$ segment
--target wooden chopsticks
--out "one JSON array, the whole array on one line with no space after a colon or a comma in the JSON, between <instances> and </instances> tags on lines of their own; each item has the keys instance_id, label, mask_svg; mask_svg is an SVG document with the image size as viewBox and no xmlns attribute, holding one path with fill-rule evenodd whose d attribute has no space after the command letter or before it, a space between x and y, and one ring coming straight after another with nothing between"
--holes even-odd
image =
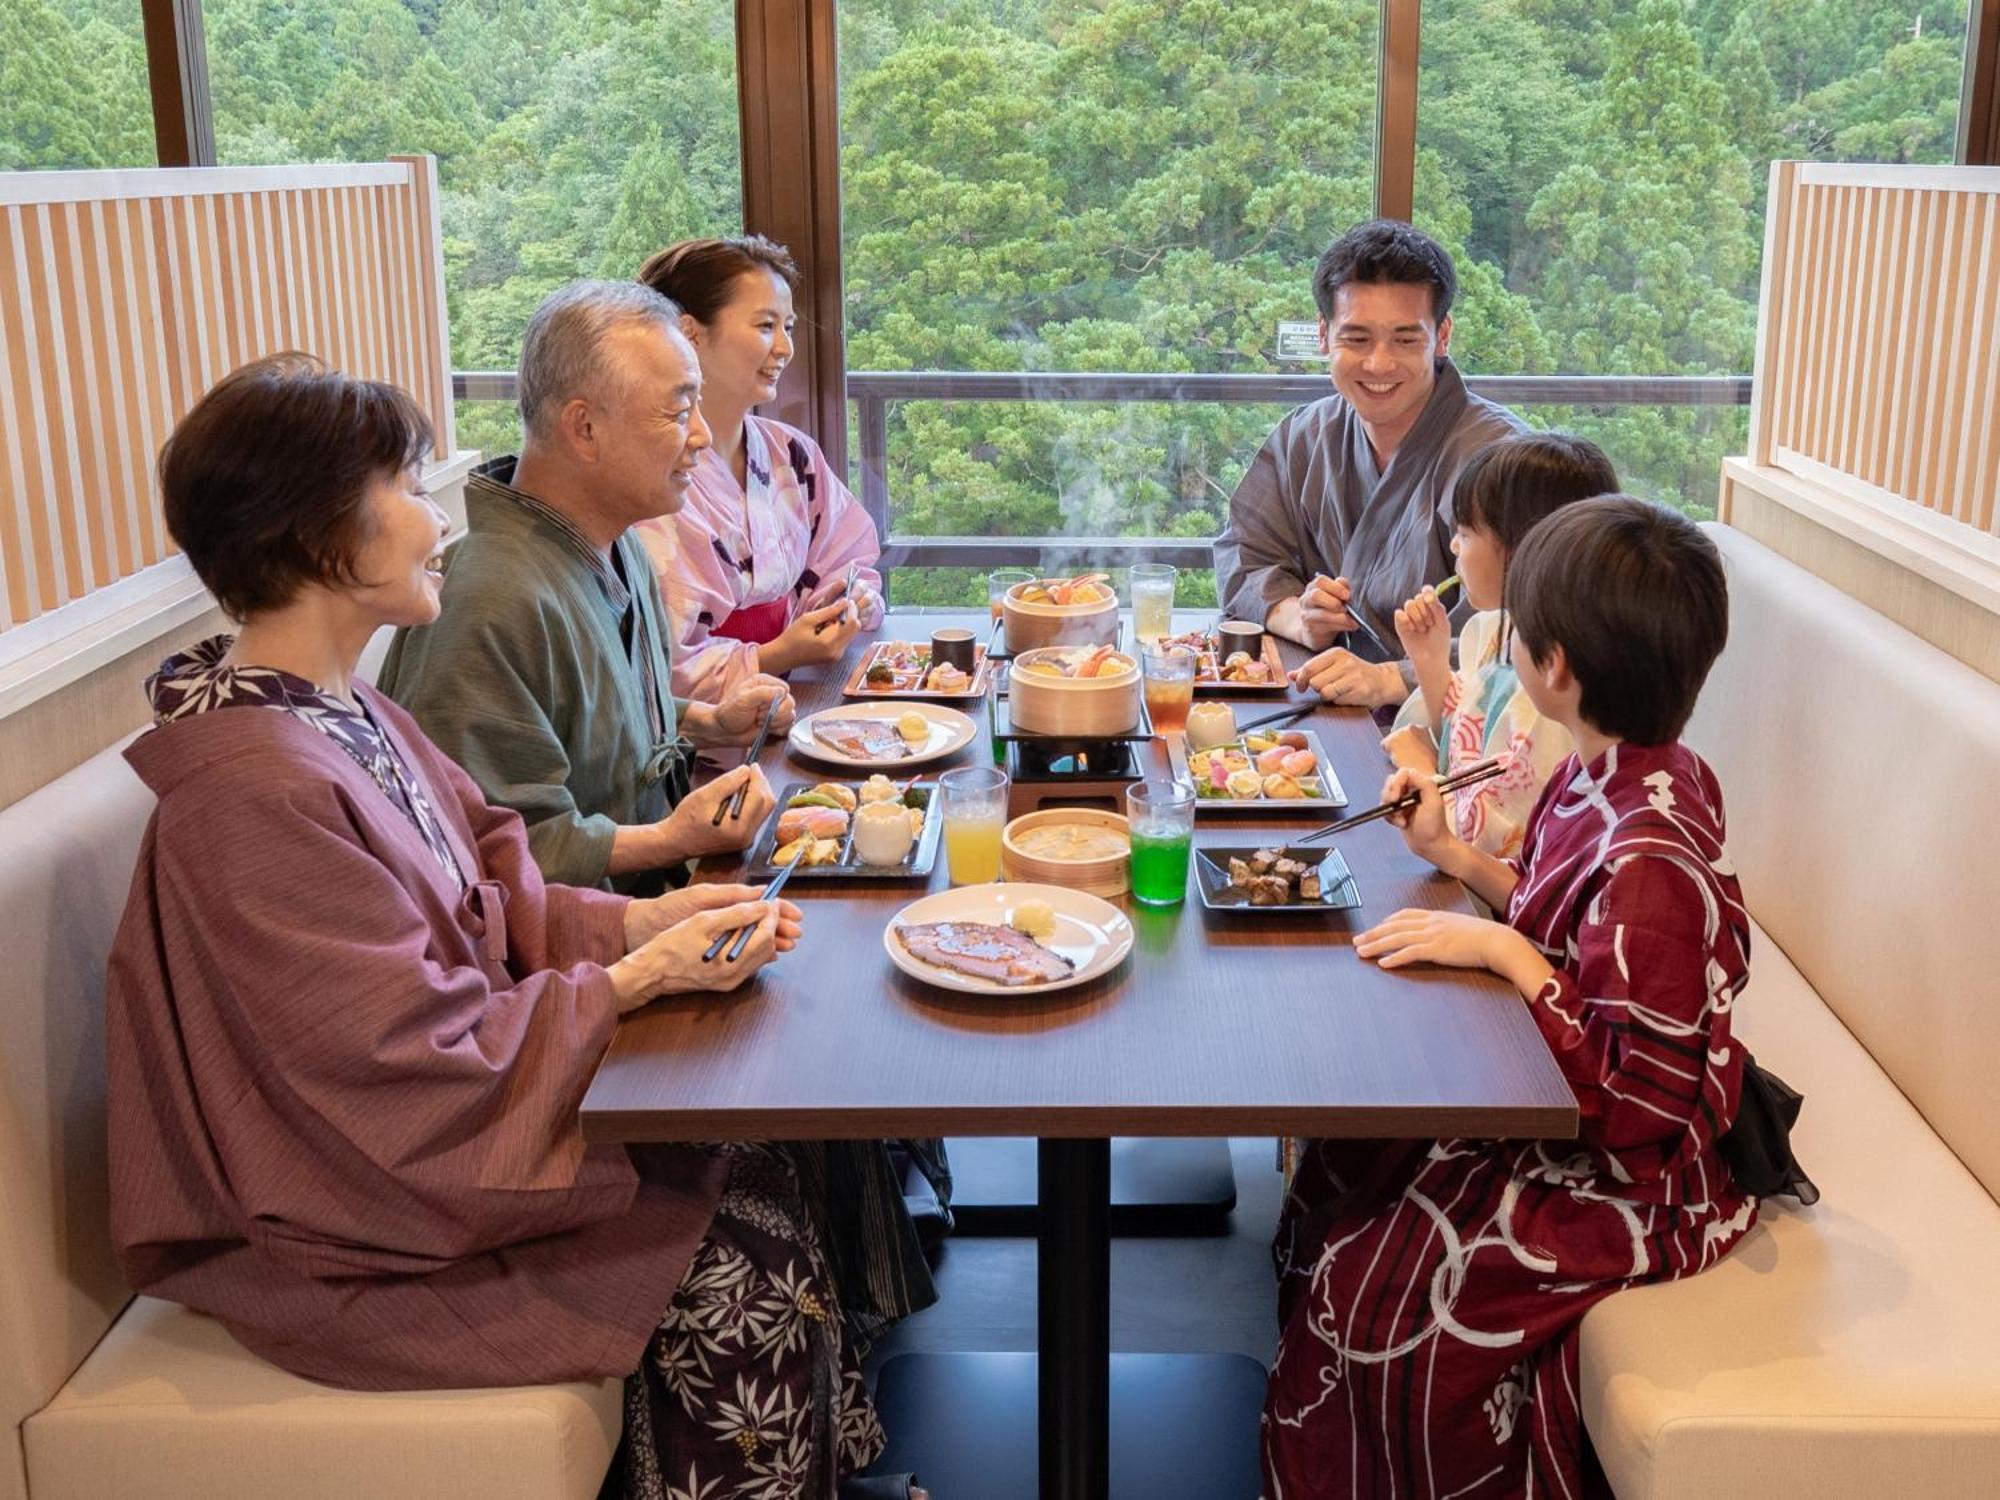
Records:
<instances>
[{"instance_id":1,"label":"wooden chopsticks","mask_svg":"<svg viewBox=\"0 0 2000 1500\"><path fill-rule=\"evenodd\" d=\"M1381 804L1368 810L1287 840L1287 846L1319 840L1415 807L1420 803L1419 794L1414 791L1395 801ZM1492 779L1506 770L1509 764L1507 758L1494 758L1476 764L1450 776L1435 778L1439 792L1453 792Z\"/></svg>"},{"instance_id":2,"label":"wooden chopsticks","mask_svg":"<svg viewBox=\"0 0 2000 1500\"><path fill-rule=\"evenodd\" d=\"M736 940L726 957L726 962L734 962L740 958L755 928L755 923L738 928L727 929L716 936L703 954L703 962L713 962L733 935ZM803 842L799 849L765 888L758 900L769 901L776 897L793 871L802 863L809 844Z\"/></svg>"},{"instance_id":3,"label":"wooden chopsticks","mask_svg":"<svg viewBox=\"0 0 2000 1500\"><path fill-rule=\"evenodd\" d=\"M767 741L780 694L769 699L765 716L742 762L744 766L753 768ZM744 781L730 797L718 805L711 821L711 827L720 827L725 818L734 819L741 815L751 778L746 777Z\"/></svg>"}]
</instances>

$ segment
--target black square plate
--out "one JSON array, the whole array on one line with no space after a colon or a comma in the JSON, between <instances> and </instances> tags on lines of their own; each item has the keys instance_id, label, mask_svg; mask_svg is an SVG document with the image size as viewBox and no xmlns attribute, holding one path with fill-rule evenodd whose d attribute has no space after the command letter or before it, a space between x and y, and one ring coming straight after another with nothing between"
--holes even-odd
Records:
<instances>
[{"instance_id":1,"label":"black square plate","mask_svg":"<svg viewBox=\"0 0 2000 1500\"><path fill-rule=\"evenodd\" d=\"M910 786L909 794L923 799L928 813L923 832L899 864L886 866L868 865L856 856L852 846L853 820L850 814L848 832L842 837L839 859L816 866L801 865L793 874L792 880L841 879L894 880L928 878L936 862L942 826L941 813L930 805L936 796L936 783L919 781ZM746 874L753 879L767 879L782 868L771 863L776 847L776 825L793 797L812 790L818 783L795 782L785 785L778 795L777 805L751 847ZM842 781L838 783L859 791L859 781Z\"/></svg>"},{"instance_id":2,"label":"black square plate","mask_svg":"<svg viewBox=\"0 0 2000 1500\"><path fill-rule=\"evenodd\" d=\"M1277 842L1260 845L1224 847L1198 847L1193 851L1194 877L1204 906L1212 910L1263 913L1316 912L1357 909L1362 905L1357 885L1342 855L1335 849L1324 850L1319 864L1323 895L1317 903L1296 901L1275 905L1253 905L1246 894L1229 886L1227 869L1230 858L1248 860L1261 849L1283 847ZM1302 849L1291 857L1319 852Z\"/></svg>"}]
</instances>

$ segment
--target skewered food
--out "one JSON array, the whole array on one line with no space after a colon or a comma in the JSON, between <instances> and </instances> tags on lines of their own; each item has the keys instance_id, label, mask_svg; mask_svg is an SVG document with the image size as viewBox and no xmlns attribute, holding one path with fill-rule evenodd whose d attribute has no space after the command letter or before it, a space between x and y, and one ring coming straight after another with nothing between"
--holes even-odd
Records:
<instances>
[{"instance_id":1,"label":"skewered food","mask_svg":"<svg viewBox=\"0 0 2000 1500\"><path fill-rule=\"evenodd\" d=\"M900 924L894 928L897 939L914 958L952 972L1007 986L1031 986L1066 978L1075 970L1074 962L1013 927L999 924L954 921L922 924Z\"/></svg>"}]
</instances>

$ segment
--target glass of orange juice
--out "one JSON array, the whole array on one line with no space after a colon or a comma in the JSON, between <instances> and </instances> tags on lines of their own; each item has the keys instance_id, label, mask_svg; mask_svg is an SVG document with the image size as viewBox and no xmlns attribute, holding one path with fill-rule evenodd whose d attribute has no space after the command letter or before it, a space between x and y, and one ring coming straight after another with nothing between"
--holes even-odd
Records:
<instances>
[{"instance_id":1,"label":"glass of orange juice","mask_svg":"<svg viewBox=\"0 0 2000 1500\"><path fill-rule=\"evenodd\" d=\"M955 886L990 883L1001 879L1002 835L1006 820L1010 782L1006 773L993 766L969 766L947 772L939 778L939 796L950 882Z\"/></svg>"},{"instance_id":2,"label":"glass of orange juice","mask_svg":"<svg viewBox=\"0 0 2000 1500\"><path fill-rule=\"evenodd\" d=\"M1143 687L1146 705L1155 733L1177 733L1184 732L1192 703L1197 658L1193 652L1178 648L1165 651L1149 647L1142 650Z\"/></svg>"}]
</instances>

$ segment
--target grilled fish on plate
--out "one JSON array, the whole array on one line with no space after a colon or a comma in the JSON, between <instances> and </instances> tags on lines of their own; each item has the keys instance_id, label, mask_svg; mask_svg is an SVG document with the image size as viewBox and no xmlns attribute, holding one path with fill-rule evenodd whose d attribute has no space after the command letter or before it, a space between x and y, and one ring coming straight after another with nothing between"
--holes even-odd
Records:
<instances>
[{"instance_id":1,"label":"grilled fish on plate","mask_svg":"<svg viewBox=\"0 0 2000 1500\"><path fill-rule=\"evenodd\" d=\"M893 929L905 949L919 960L976 979L1009 986L1031 986L1067 978L1075 969L1074 962L1007 924L946 921L933 923L897 924Z\"/></svg>"}]
</instances>

